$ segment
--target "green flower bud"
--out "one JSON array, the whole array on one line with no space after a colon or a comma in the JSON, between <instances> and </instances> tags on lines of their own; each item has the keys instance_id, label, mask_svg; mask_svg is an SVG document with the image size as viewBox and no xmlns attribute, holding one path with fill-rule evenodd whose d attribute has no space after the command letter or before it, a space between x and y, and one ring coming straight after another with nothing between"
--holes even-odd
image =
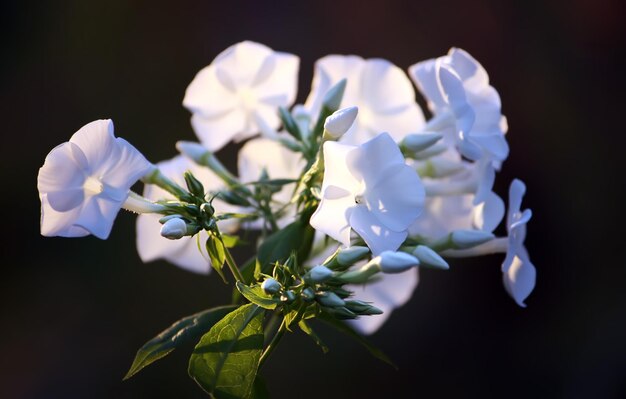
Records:
<instances>
[{"instance_id":1,"label":"green flower bud","mask_svg":"<svg viewBox=\"0 0 626 399\"><path fill-rule=\"evenodd\" d=\"M200 181L190 172L186 171L184 174L184 178L188 189L191 193L198 197L204 198L205 192L204 187Z\"/></svg>"},{"instance_id":2,"label":"green flower bud","mask_svg":"<svg viewBox=\"0 0 626 399\"><path fill-rule=\"evenodd\" d=\"M314 267L307 273L307 277L304 278L314 283L321 283L326 281L333 276L333 271L328 268L329 267L319 265Z\"/></svg>"},{"instance_id":3,"label":"green flower bud","mask_svg":"<svg viewBox=\"0 0 626 399\"><path fill-rule=\"evenodd\" d=\"M365 258L369 255L370 251L368 247L362 246L352 246L352 247L341 249L337 255L337 263L343 266L349 266Z\"/></svg>"},{"instance_id":4,"label":"green flower bud","mask_svg":"<svg viewBox=\"0 0 626 399\"><path fill-rule=\"evenodd\" d=\"M323 292L318 294L316 300L322 305L328 307L340 307L345 305L345 301L338 296L333 292Z\"/></svg>"}]
</instances>

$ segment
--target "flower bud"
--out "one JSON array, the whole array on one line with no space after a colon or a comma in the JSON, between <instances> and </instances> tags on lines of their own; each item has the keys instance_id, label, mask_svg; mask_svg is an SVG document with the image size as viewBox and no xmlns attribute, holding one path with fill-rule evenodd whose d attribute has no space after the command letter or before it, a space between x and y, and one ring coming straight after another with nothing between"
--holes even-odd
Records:
<instances>
[{"instance_id":1,"label":"flower bud","mask_svg":"<svg viewBox=\"0 0 626 399\"><path fill-rule=\"evenodd\" d=\"M348 248L342 249L338 252L336 260L342 266L349 266L367 257L370 252L369 248L364 246L353 246Z\"/></svg>"},{"instance_id":2,"label":"flower bud","mask_svg":"<svg viewBox=\"0 0 626 399\"><path fill-rule=\"evenodd\" d=\"M368 303L358 300L349 300L344 302L347 304L345 306L351 311L360 315L375 315L382 314L383 311Z\"/></svg>"},{"instance_id":3,"label":"flower bud","mask_svg":"<svg viewBox=\"0 0 626 399\"><path fill-rule=\"evenodd\" d=\"M337 318L342 320L351 319L356 319L358 316L353 312L345 307L341 306L340 307L328 308L329 313L330 313Z\"/></svg>"},{"instance_id":4,"label":"flower bud","mask_svg":"<svg viewBox=\"0 0 626 399\"><path fill-rule=\"evenodd\" d=\"M184 220L180 218L173 218L166 221L162 226L160 232L161 236L173 240L179 239L183 237L187 232L187 226Z\"/></svg>"},{"instance_id":5,"label":"flower bud","mask_svg":"<svg viewBox=\"0 0 626 399\"><path fill-rule=\"evenodd\" d=\"M455 230L450 235L450 240L454 246L455 249L461 249L470 248L482 244L491 240L495 238L492 233L480 230Z\"/></svg>"},{"instance_id":6,"label":"flower bud","mask_svg":"<svg viewBox=\"0 0 626 399\"><path fill-rule=\"evenodd\" d=\"M176 144L176 148L179 152L192 160L197 163L202 164L202 158L209 152L205 147L198 143L189 141L178 141Z\"/></svg>"},{"instance_id":7,"label":"flower bud","mask_svg":"<svg viewBox=\"0 0 626 399\"><path fill-rule=\"evenodd\" d=\"M420 266L433 268L447 270L449 269L449 265L447 263L440 255L430 248L426 246L422 245L418 245L412 254L420 261Z\"/></svg>"},{"instance_id":8,"label":"flower bud","mask_svg":"<svg viewBox=\"0 0 626 399\"><path fill-rule=\"evenodd\" d=\"M433 145L443 137L440 134L431 132L422 132L424 133L409 134L402 140L400 145L405 148L409 151L414 152L418 152L424 150L429 147Z\"/></svg>"},{"instance_id":9,"label":"flower bud","mask_svg":"<svg viewBox=\"0 0 626 399\"><path fill-rule=\"evenodd\" d=\"M321 283L330 279L333 275L333 271L325 266L318 265L314 267L308 272L308 276L310 281L316 283Z\"/></svg>"},{"instance_id":10,"label":"flower bud","mask_svg":"<svg viewBox=\"0 0 626 399\"><path fill-rule=\"evenodd\" d=\"M205 193L204 187L200 181L190 172L186 171L184 174L184 179L186 183L188 190L193 194L199 197L204 197Z\"/></svg>"},{"instance_id":11,"label":"flower bud","mask_svg":"<svg viewBox=\"0 0 626 399\"><path fill-rule=\"evenodd\" d=\"M315 297L315 292L310 288L305 288L302 292L301 294L305 301L309 302L313 300Z\"/></svg>"},{"instance_id":12,"label":"flower bud","mask_svg":"<svg viewBox=\"0 0 626 399\"><path fill-rule=\"evenodd\" d=\"M402 252L384 251L376 258L382 272L391 274L403 272L411 268L419 265L419 260L413 256Z\"/></svg>"},{"instance_id":13,"label":"flower bud","mask_svg":"<svg viewBox=\"0 0 626 399\"><path fill-rule=\"evenodd\" d=\"M290 290L287 290L280 298L280 300L287 303L292 303L295 299L296 298L294 292Z\"/></svg>"},{"instance_id":14,"label":"flower bud","mask_svg":"<svg viewBox=\"0 0 626 399\"><path fill-rule=\"evenodd\" d=\"M338 296L332 292L323 292L318 294L316 299L321 305L329 307L340 307L345 305L345 301Z\"/></svg>"},{"instance_id":15,"label":"flower bud","mask_svg":"<svg viewBox=\"0 0 626 399\"><path fill-rule=\"evenodd\" d=\"M281 287L281 284L276 280L272 278L266 278L261 285L262 290L267 294L271 295L275 294L280 291Z\"/></svg>"},{"instance_id":16,"label":"flower bud","mask_svg":"<svg viewBox=\"0 0 626 399\"><path fill-rule=\"evenodd\" d=\"M348 81L344 78L337 83L328 90L323 99L323 106L333 111L337 110L339 107L343 98L344 92Z\"/></svg>"},{"instance_id":17,"label":"flower bud","mask_svg":"<svg viewBox=\"0 0 626 399\"><path fill-rule=\"evenodd\" d=\"M333 114L326 118L324 125L325 132L334 139L338 139L346 133L354 123L358 113L358 107L352 106L353 107L344 108L333 113Z\"/></svg>"}]
</instances>

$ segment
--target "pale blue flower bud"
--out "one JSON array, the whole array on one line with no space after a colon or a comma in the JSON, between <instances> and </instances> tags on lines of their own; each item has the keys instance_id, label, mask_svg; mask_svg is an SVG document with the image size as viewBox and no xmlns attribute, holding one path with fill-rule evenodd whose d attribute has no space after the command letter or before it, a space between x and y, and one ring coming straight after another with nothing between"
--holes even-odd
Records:
<instances>
[{"instance_id":1,"label":"pale blue flower bud","mask_svg":"<svg viewBox=\"0 0 626 399\"><path fill-rule=\"evenodd\" d=\"M315 293L311 288L307 288L303 290L301 294L304 299L304 300L308 302L313 300L315 297Z\"/></svg>"},{"instance_id":2,"label":"pale blue flower bud","mask_svg":"<svg viewBox=\"0 0 626 399\"><path fill-rule=\"evenodd\" d=\"M401 141L401 146L412 152L418 152L426 149L433 145L443 137L440 134L431 132L422 132L424 133L413 134L409 134Z\"/></svg>"},{"instance_id":3,"label":"pale blue flower bud","mask_svg":"<svg viewBox=\"0 0 626 399\"><path fill-rule=\"evenodd\" d=\"M325 132L334 139L338 139L346 133L354 123L358 113L358 107L352 106L353 107L344 108L337 111L328 117L326 119L324 125Z\"/></svg>"},{"instance_id":4,"label":"pale blue flower bud","mask_svg":"<svg viewBox=\"0 0 626 399\"><path fill-rule=\"evenodd\" d=\"M421 266L439 269L448 270L449 266L445 260L436 252L430 248L423 245L419 245L412 253L415 257L419 259Z\"/></svg>"},{"instance_id":5,"label":"pale blue flower bud","mask_svg":"<svg viewBox=\"0 0 626 399\"><path fill-rule=\"evenodd\" d=\"M330 279L333 275L333 271L325 266L316 266L311 269L308 274L309 276L309 280L315 283L321 283Z\"/></svg>"},{"instance_id":6,"label":"pale blue flower bud","mask_svg":"<svg viewBox=\"0 0 626 399\"><path fill-rule=\"evenodd\" d=\"M417 258L404 252L384 251L375 259L378 263L382 272L391 274L403 272L419 265L420 263Z\"/></svg>"},{"instance_id":7,"label":"pale blue flower bud","mask_svg":"<svg viewBox=\"0 0 626 399\"><path fill-rule=\"evenodd\" d=\"M161 236L172 240L176 240L181 238L186 235L187 231L187 226L184 220L177 218L173 218L166 221L162 226L160 232Z\"/></svg>"},{"instance_id":8,"label":"pale blue flower bud","mask_svg":"<svg viewBox=\"0 0 626 399\"><path fill-rule=\"evenodd\" d=\"M495 237L492 233L480 230L455 230L450 235L450 240L456 249L461 249L473 247L484 243L489 241L495 238Z\"/></svg>"},{"instance_id":9,"label":"pale blue flower bud","mask_svg":"<svg viewBox=\"0 0 626 399\"><path fill-rule=\"evenodd\" d=\"M267 294L271 295L276 293L280 291L281 287L281 285L279 282L272 278L266 278L261 285L262 290Z\"/></svg>"}]
</instances>

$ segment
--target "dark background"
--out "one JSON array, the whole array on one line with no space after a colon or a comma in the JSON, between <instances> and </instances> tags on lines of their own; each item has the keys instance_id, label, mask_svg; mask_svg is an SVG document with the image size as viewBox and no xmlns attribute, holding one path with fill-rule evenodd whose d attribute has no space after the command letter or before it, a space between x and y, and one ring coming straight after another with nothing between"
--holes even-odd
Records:
<instances>
[{"instance_id":1,"label":"dark background","mask_svg":"<svg viewBox=\"0 0 626 399\"><path fill-rule=\"evenodd\" d=\"M180 317L227 301L229 289L214 276L196 276L162 262L142 264L135 251L134 216L122 212L108 241L40 237L36 174L47 153L86 123L99 118L114 118L117 134L127 139L154 162L174 156L176 140L193 138L188 112L181 105L185 89L196 73L225 48L246 38L301 56L299 101L303 101L309 89L315 60L331 52L386 58L404 69L415 62L444 54L452 45L466 49L484 65L501 96L510 127L511 154L497 178L496 191L504 196L513 177L524 179L529 189L524 203L534 211L526 243L538 272L537 286L525 309L518 308L501 287L500 256L454 263L450 272L423 271L420 284L409 304L396 312L372 340L399 364L399 372L372 358L353 341L319 326L318 330L332 350L326 356L301 333L288 336L263 371L275 398L444 397L626 397L626 267L623 254L624 118L624 9L618 0L586 0L521 2L481 1L344 2L132 1L2 2L0 88L1 88L2 270L0 281L0 398L91 398L202 397L202 392L185 374L191 346L178 351L126 382L121 381L138 347ZM233 165L234 150L219 153Z\"/></svg>"}]
</instances>

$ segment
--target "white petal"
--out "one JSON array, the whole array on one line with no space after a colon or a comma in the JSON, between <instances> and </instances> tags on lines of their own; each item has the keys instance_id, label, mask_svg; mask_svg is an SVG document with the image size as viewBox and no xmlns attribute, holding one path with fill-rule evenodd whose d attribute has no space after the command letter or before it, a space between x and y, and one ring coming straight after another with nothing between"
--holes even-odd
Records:
<instances>
[{"instance_id":1,"label":"white petal","mask_svg":"<svg viewBox=\"0 0 626 399\"><path fill-rule=\"evenodd\" d=\"M441 237L454 230L472 229L472 217L474 208L472 204L473 195L463 195L461 196L451 196L427 197L425 201L424 210L414 223L409 229L411 235L420 235L428 237Z\"/></svg>"},{"instance_id":2,"label":"white petal","mask_svg":"<svg viewBox=\"0 0 626 399\"><path fill-rule=\"evenodd\" d=\"M361 183L349 168L347 163L350 155L359 149L354 146L346 145L334 142L326 142L323 147L324 154L325 168L324 178L322 186L322 193L327 186L333 185L344 189L356 195L361 187Z\"/></svg>"},{"instance_id":3,"label":"white petal","mask_svg":"<svg viewBox=\"0 0 626 399\"><path fill-rule=\"evenodd\" d=\"M96 120L84 126L80 129L70 138L70 142L76 145L80 148L88 162L90 171L93 171L102 165L111 163L111 153L115 148L115 140L113 122L110 120Z\"/></svg>"},{"instance_id":4,"label":"white petal","mask_svg":"<svg viewBox=\"0 0 626 399\"><path fill-rule=\"evenodd\" d=\"M360 96L369 106L373 110L378 113L383 113L398 109L402 109L415 104L415 93L412 85L406 74L399 68L388 61L383 59L368 59L363 67L359 81L360 89ZM423 123L423 114L420 117L415 123Z\"/></svg>"},{"instance_id":5,"label":"white petal","mask_svg":"<svg viewBox=\"0 0 626 399\"><path fill-rule=\"evenodd\" d=\"M472 91L476 91L489 85L489 81L487 73L483 67L468 53L466 51L459 48L451 48L448 54L449 56L450 63L462 79L467 87Z\"/></svg>"},{"instance_id":6,"label":"white petal","mask_svg":"<svg viewBox=\"0 0 626 399\"><path fill-rule=\"evenodd\" d=\"M186 90L183 105L193 113L201 114L203 118L207 119L220 117L229 112L237 106L239 101L233 90L225 85L218 77L215 65L209 65L198 72Z\"/></svg>"},{"instance_id":7,"label":"white petal","mask_svg":"<svg viewBox=\"0 0 626 399\"><path fill-rule=\"evenodd\" d=\"M348 286L355 293L354 298L360 300L370 303L383 311L383 315L363 316L355 320L348 321L351 325L363 334L371 334L378 330L389 317L394 309L404 305L411 297L418 284L419 280L418 268L413 268L404 273L383 275L381 280L370 284L358 286Z\"/></svg>"},{"instance_id":8,"label":"white petal","mask_svg":"<svg viewBox=\"0 0 626 399\"><path fill-rule=\"evenodd\" d=\"M370 212L363 206L355 206L349 216L349 221L350 225L364 240L375 256L387 250L392 251L396 251L404 241L409 233L405 232L396 232L389 229L385 226Z\"/></svg>"},{"instance_id":9,"label":"white petal","mask_svg":"<svg viewBox=\"0 0 626 399\"><path fill-rule=\"evenodd\" d=\"M402 164L398 164L385 169L384 177L379 180L375 186L366 188L366 195L368 208L376 217L381 222L388 228L394 231L399 232L405 231L410 225L414 223L422 210L425 196L424 188L415 170L407 165Z\"/></svg>"},{"instance_id":10,"label":"white petal","mask_svg":"<svg viewBox=\"0 0 626 399\"><path fill-rule=\"evenodd\" d=\"M250 41L243 41L228 48L218 55L212 63L227 72L231 79L235 87L250 87L255 84L260 71L261 71L266 58L272 56L273 52L270 48L262 44Z\"/></svg>"},{"instance_id":11,"label":"white petal","mask_svg":"<svg viewBox=\"0 0 626 399\"><path fill-rule=\"evenodd\" d=\"M142 177L152 168L152 164L133 146L125 140L121 138L116 138L114 146L111 152L111 161L105 162L98 168L94 172L101 177L101 181L113 187L127 190Z\"/></svg>"},{"instance_id":12,"label":"white petal","mask_svg":"<svg viewBox=\"0 0 626 399\"><path fill-rule=\"evenodd\" d=\"M299 57L286 53L276 52L265 60L265 71L260 71L254 84L254 88L255 92L261 101L268 101L269 98L279 99L278 101L274 100L269 102L277 106L287 107L293 104L296 97L298 81Z\"/></svg>"},{"instance_id":13,"label":"white petal","mask_svg":"<svg viewBox=\"0 0 626 399\"><path fill-rule=\"evenodd\" d=\"M377 184L380 179L385 177L385 169L396 164L404 164L404 158L398 146L388 133L382 133L374 138L363 144L352 152L347 155L347 164L350 171L356 178L365 181L367 186L373 186Z\"/></svg>"},{"instance_id":14,"label":"white petal","mask_svg":"<svg viewBox=\"0 0 626 399\"><path fill-rule=\"evenodd\" d=\"M440 92L436 72L436 59L431 59L412 65L409 69L409 74L419 89L429 102L429 107L433 112L437 109L445 107L446 103Z\"/></svg>"},{"instance_id":15,"label":"white petal","mask_svg":"<svg viewBox=\"0 0 626 399\"><path fill-rule=\"evenodd\" d=\"M213 152L219 150L231 140L238 133L244 130L246 125L247 115L241 110L236 109L219 117L209 119L204 117L197 113L192 115L191 122L193 128L200 141L208 150Z\"/></svg>"},{"instance_id":16,"label":"white petal","mask_svg":"<svg viewBox=\"0 0 626 399\"><path fill-rule=\"evenodd\" d=\"M69 189L82 188L85 178L84 155L78 146L72 143L64 143L54 148L47 156L43 166L40 168L38 176L38 190L42 193L46 193L56 191L63 191Z\"/></svg>"},{"instance_id":17,"label":"white petal","mask_svg":"<svg viewBox=\"0 0 626 399\"><path fill-rule=\"evenodd\" d=\"M440 82L442 95L451 108L455 116L457 129L459 137L466 137L472 129L475 118L474 112L467 100L464 87L462 82L456 73L442 64L437 70L437 76Z\"/></svg>"},{"instance_id":18,"label":"white petal","mask_svg":"<svg viewBox=\"0 0 626 399\"><path fill-rule=\"evenodd\" d=\"M79 226L87 230L95 236L101 239L107 239L111 231L115 218L121 207L121 203L95 197L88 197L83 204L79 217L74 221L74 225Z\"/></svg>"},{"instance_id":19,"label":"white petal","mask_svg":"<svg viewBox=\"0 0 626 399\"><path fill-rule=\"evenodd\" d=\"M520 212L521 204L522 200L526 190L526 186L522 181L518 179L514 179L511 184L509 190L509 206L507 216L507 228L510 229L510 227L515 221L515 215Z\"/></svg>"},{"instance_id":20,"label":"white petal","mask_svg":"<svg viewBox=\"0 0 626 399\"><path fill-rule=\"evenodd\" d=\"M82 227L73 225L73 223L79 216L81 209L77 207L67 212L60 212L56 211L49 205L46 194L41 196L41 235L50 237L54 236L69 237L81 237L89 235L91 233Z\"/></svg>"},{"instance_id":21,"label":"white petal","mask_svg":"<svg viewBox=\"0 0 626 399\"><path fill-rule=\"evenodd\" d=\"M490 192L485 201L477 205L474 210L473 223L475 228L485 231L493 232L503 219L505 210L505 206L503 201L497 194Z\"/></svg>"},{"instance_id":22,"label":"white petal","mask_svg":"<svg viewBox=\"0 0 626 399\"><path fill-rule=\"evenodd\" d=\"M338 198L323 198L315 212L310 219L310 223L313 228L324 233L340 242L345 246L350 246L350 232L349 217L355 204L353 197L350 195ZM331 188L330 193L334 192Z\"/></svg>"},{"instance_id":23,"label":"white petal","mask_svg":"<svg viewBox=\"0 0 626 399\"><path fill-rule=\"evenodd\" d=\"M163 258L172 263L182 268L198 273L207 274L210 269L210 263L201 253L198 248L196 241L196 237L184 237L178 240L169 240L161 236L159 232L161 226L158 220L160 216L146 214L138 215L137 222L137 247L139 255L143 262L148 262ZM206 233L203 233L199 248L203 248L206 240Z\"/></svg>"},{"instance_id":24,"label":"white petal","mask_svg":"<svg viewBox=\"0 0 626 399\"><path fill-rule=\"evenodd\" d=\"M351 55L347 56L339 55L328 55L316 61L314 76L310 93L305 103L306 108L310 111L315 120L321 108L321 103L327 91L335 84L346 77L347 80L347 87L341 104L347 106L359 105L354 103L354 99L357 95L359 85L358 80L365 62L362 57Z\"/></svg>"},{"instance_id":25,"label":"white petal","mask_svg":"<svg viewBox=\"0 0 626 399\"><path fill-rule=\"evenodd\" d=\"M521 257L516 255L511 257L510 264L503 265L503 270L506 270L503 274L503 281L505 288L518 305L522 307L526 306L524 302L533 290L535 285L536 277L536 270L534 266L530 261L526 255Z\"/></svg>"}]
</instances>

